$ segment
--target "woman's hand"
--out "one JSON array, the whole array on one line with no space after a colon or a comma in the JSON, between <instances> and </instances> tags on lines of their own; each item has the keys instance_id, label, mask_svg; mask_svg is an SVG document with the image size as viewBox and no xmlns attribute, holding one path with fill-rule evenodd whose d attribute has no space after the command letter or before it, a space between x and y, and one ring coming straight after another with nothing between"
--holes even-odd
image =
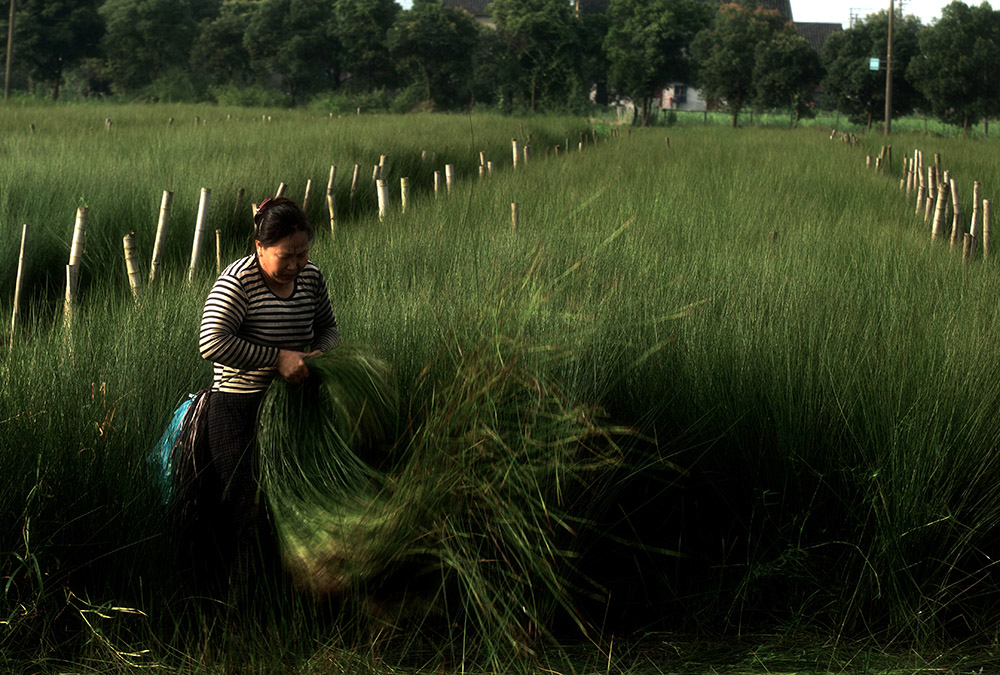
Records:
<instances>
[{"instance_id":1,"label":"woman's hand","mask_svg":"<svg viewBox=\"0 0 1000 675\"><path fill-rule=\"evenodd\" d=\"M279 350L277 366L278 371L282 378L290 384L300 384L305 378L309 376L309 371L305 363L304 359L317 355L319 352L306 353L290 350Z\"/></svg>"}]
</instances>

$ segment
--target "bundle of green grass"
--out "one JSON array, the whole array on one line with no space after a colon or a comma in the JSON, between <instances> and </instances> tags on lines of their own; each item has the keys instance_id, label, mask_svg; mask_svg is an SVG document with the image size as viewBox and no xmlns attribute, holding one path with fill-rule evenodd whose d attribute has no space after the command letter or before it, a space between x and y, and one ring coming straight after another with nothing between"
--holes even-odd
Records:
<instances>
[{"instance_id":1,"label":"bundle of green grass","mask_svg":"<svg viewBox=\"0 0 1000 675\"><path fill-rule=\"evenodd\" d=\"M274 383L263 406L260 442L263 482L274 516L285 565L300 588L320 596L365 593L400 566L425 580L422 607L454 623L456 618L492 645L501 639L520 649L544 632L555 611L563 608L573 617L571 561L577 555L578 531L611 494L604 482L620 465L620 450L612 439L616 431L597 425L598 411L573 402L534 366L524 367L522 346L489 340L445 357L445 367L429 367L414 387L409 423L402 434L397 433L398 408L397 391L389 364L358 349L340 347L309 362L309 384L297 387Z\"/></svg>"}]
</instances>

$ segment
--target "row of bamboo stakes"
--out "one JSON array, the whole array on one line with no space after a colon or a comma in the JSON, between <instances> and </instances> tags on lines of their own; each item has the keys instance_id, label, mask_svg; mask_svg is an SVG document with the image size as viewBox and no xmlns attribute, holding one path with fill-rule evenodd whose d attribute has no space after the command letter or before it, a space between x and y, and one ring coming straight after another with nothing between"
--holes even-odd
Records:
<instances>
[{"instance_id":1,"label":"row of bamboo stakes","mask_svg":"<svg viewBox=\"0 0 1000 675\"><path fill-rule=\"evenodd\" d=\"M959 184L949 171L942 168L940 152L933 155L935 163L925 166L924 152L916 148L912 158L906 156L903 161L903 174L900 180L900 190L909 196L915 196L915 216L923 215L924 222L929 225L931 240L948 236L952 250L961 246L964 263L975 259L981 241L982 257L987 260L992 254L992 200L982 198L982 187L980 181L974 181L972 192L972 209L968 232L965 228L959 195ZM892 167L892 146L883 146L878 157L867 156L865 165L880 172Z\"/></svg>"},{"instance_id":2,"label":"row of bamboo stakes","mask_svg":"<svg viewBox=\"0 0 1000 675\"><path fill-rule=\"evenodd\" d=\"M67 327L71 326L76 302L89 208L83 205L77 209L69 260L66 266L66 285L64 301L64 319ZM173 201L173 192L165 189L162 194L147 285L151 286L158 280ZM207 226L211 189L204 186L201 190L187 277L188 284L193 282L202 257L202 244ZM133 230L123 237L123 247L127 278L135 301L140 298L143 286L135 234ZM24 224L19 252L9 344L9 350L13 347L17 327L25 264L25 254L30 225ZM373 168L372 179L376 186L380 221L384 220L390 209L389 187L385 176L387 156L383 154ZM327 183L326 200L331 236L335 237L337 223L335 194L334 190L338 167L331 164ZM529 162L531 155L530 133L524 145L515 138L510 142L514 169ZM405 214L410 201L410 185L408 176L400 179L400 209ZM485 151L479 151L479 171L480 178L493 174L495 168L494 161L487 160ZM446 164L444 168L444 190L450 194L456 180L454 164ZM353 200L360 179L361 165L355 163L348 197ZM221 272L221 230L216 229L216 274ZM518 229L520 212L518 202L511 202L511 228ZM312 179L308 179L301 205L304 212L308 209L313 185ZM433 171L433 188L435 199L442 191L441 171ZM240 188L233 216L236 221L245 196L245 190ZM581 133L576 147L581 152L589 139L588 134ZM288 185L281 181L274 196L286 196ZM591 133L593 143L597 144L597 135L595 129ZM425 163L429 157L424 150L420 157ZM110 130L113 122L108 117L105 127ZM553 150L557 157L561 149L557 144ZM568 137L564 148L571 147ZM617 130L613 130L613 136L618 137Z\"/></svg>"}]
</instances>

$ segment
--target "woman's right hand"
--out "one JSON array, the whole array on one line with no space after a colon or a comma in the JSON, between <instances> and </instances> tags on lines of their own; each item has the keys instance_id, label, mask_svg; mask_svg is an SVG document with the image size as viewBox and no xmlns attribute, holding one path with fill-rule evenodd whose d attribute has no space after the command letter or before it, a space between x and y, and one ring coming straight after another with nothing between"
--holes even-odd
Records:
<instances>
[{"instance_id":1,"label":"woman's right hand","mask_svg":"<svg viewBox=\"0 0 1000 675\"><path fill-rule=\"evenodd\" d=\"M304 360L309 355L305 353L291 350L279 350L277 366L278 371L282 378L290 384L300 384L305 378L309 376L309 371Z\"/></svg>"}]
</instances>

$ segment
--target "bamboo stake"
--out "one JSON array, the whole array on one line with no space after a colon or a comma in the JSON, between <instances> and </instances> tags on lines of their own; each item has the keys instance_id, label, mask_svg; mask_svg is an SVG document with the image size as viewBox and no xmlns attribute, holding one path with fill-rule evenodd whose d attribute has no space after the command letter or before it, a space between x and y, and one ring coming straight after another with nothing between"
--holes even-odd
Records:
<instances>
[{"instance_id":1,"label":"bamboo stake","mask_svg":"<svg viewBox=\"0 0 1000 675\"><path fill-rule=\"evenodd\" d=\"M67 328L71 328L73 311L74 291L77 281L77 266L68 264L66 266L66 283L64 301L64 321Z\"/></svg>"},{"instance_id":2,"label":"bamboo stake","mask_svg":"<svg viewBox=\"0 0 1000 675\"><path fill-rule=\"evenodd\" d=\"M924 217L925 223L932 222L932 218L934 211L934 207L936 203L936 199L932 197L928 196L926 200Z\"/></svg>"},{"instance_id":3,"label":"bamboo stake","mask_svg":"<svg viewBox=\"0 0 1000 675\"><path fill-rule=\"evenodd\" d=\"M331 165L329 175L326 193L328 196L334 193L336 173L337 173L337 165Z\"/></svg>"},{"instance_id":4,"label":"bamboo stake","mask_svg":"<svg viewBox=\"0 0 1000 675\"><path fill-rule=\"evenodd\" d=\"M951 246L954 247L959 241L964 233L961 221L960 207L958 194L957 183L955 179L950 179L950 190L952 198L952 202L954 215L952 226Z\"/></svg>"},{"instance_id":5,"label":"bamboo stake","mask_svg":"<svg viewBox=\"0 0 1000 675\"><path fill-rule=\"evenodd\" d=\"M516 202L511 202L511 217L512 229L516 231L518 229L519 221L519 204Z\"/></svg>"},{"instance_id":6,"label":"bamboo stake","mask_svg":"<svg viewBox=\"0 0 1000 675\"><path fill-rule=\"evenodd\" d=\"M308 212L308 207L312 185L312 179L307 179L304 197L302 203L301 207L303 212Z\"/></svg>"},{"instance_id":7,"label":"bamboo stake","mask_svg":"<svg viewBox=\"0 0 1000 675\"><path fill-rule=\"evenodd\" d=\"M68 317L71 312L72 305L75 301L78 284L78 274L82 258L87 219L89 208L80 206L77 210L67 272L67 282L65 298L65 312Z\"/></svg>"},{"instance_id":8,"label":"bamboo stake","mask_svg":"<svg viewBox=\"0 0 1000 675\"><path fill-rule=\"evenodd\" d=\"M927 196L926 191L926 184L924 175L922 171L922 167L918 165L916 173L916 178L918 181L918 187L915 211L915 215L919 215L924 208Z\"/></svg>"},{"instance_id":9,"label":"bamboo stake","mask_svg":"<svg viewBox=\"0 0 1000 675\"><path fill-rule=\"evenodd\" d=\"M436 198L440 192L441 178L440 171L434 171L433 176L433 182L434 194Z\"/></svg>"},{"instance_id":10,"label":"bamboo stake","mask_svg":"<svg viewBox=\"0 0 1000 675\"><path fill-rule=\"evenodd\" d=\"M335 238L336 223L334 194L332 192L327 195L327 206L329 214L330 229L332 238Z\"/></svg>"},{"instance_id":11,"label":"bamboo stake","mask_svg":"<svg viewBox=\"0 0 1000 675\"><path fill-rule=\"evenodd\" d=\"M938 176L937 168L934 165L927 168L928 179L927 177L928 192L928 196L936 202L937 198Z\"/></svg>"},{"instance_id":12,"label":"bamboo stake","mask_svg":"<svg viewBox=\"0 0 1000 675\"><path fill-rule=\"evenodd\" d=\"M28 224L24 224L22 228L22 236L19 255L13 303L13 308L11 324L9 350L13 348L22 289L25 261L26 240L30 228Z\"/></svg>"},{"instance_id":13,"label":"bamboo stake","mask_svg":"<svg viewBox=\"0 0 1000 675\"><path fill-rule=\"evenodd\" d=\"M485 153L485 151L480 151L479 154L479 165L481 166L485 166L486 162Z\"/></svg>"},{"instance_id":14,"label":"bamboo stake","mask_svg":"<svg viewBox=\"0 0 1000 675\"><path fill-rule=\"evenodd\" d=\"M409 182L408 177L401 177L400 181L401 195L401 212L404 213L406 212L409 200Z\"/></svg>"},{"instance_id":15,"label":"bamboo stake","mask_svg":"<svg viewBox=\"0 0 1000 675\"><path fill-rule=\"evenodd\" d=\"M287 186L285 182L280 182L279 186L276 193L275 198L284 196L287 190Z\"/></svg>"},{"instance_id":16,"label":"bamboo stake","mask_svg":"<svg viewBox=\"0 0 1000 675\"><path fill-rule=\"evenodd\" d=\"M494 170L494 165L493 161L487 161L487 174L492 174Z\"/></svg>"},{"instance_id":17,"label":"bamboo stake","mask_svg":"<svg viewBox=\"0 0 1000 675\"><path fill-rule=\"evenodd\" d=\"M166 233L169 221L173 192L164 190L162 197L153 252L150 269L149 284L151 285L155 282L158 269L160 264L166 237Z\"/></svg>"},{"instance_id":18,"label":"bamboo stake","mask_svg":"<svg viewBox=\"0 0 1000 675\"><path fill-rule=\"evenodd\" d=\"M360 164L355 164L349 196L350 200L353 200L356 190L360 173L361 168Z\"/></svg>"},{"instance_id":19,"label":"bamboo stake","mask_svg":"<svg viewBox=\"0 0 1000 675\"><path fill-rule=\"evenodd\" d=\"M967 264L972 260L974 253L974 237L969 233L965 233L963 237L963 262Z\"/></svg>"},{"instance_id":20,"label":"bamboo stake","mask_svg":"<svg viewBox=\"0 0 1000 675\"><path fill-rule=\"evenodd\" d=\"M221 229L216 229L215 232L216 254L216 276L218 277L221 273L221 260L222 262L221 253Z\"/></svg>"},{"instance_id":21,"label":"bamboo stake","mask_svg":"<svg viewBox=\"0 0 1000 675\"><path fill-rule=\"evenodd\" d=\"M381 176L381 167L378 163L373 166L372 181L377 183Z\"/></svg>"},{"instance_id":22,"label":"bamboo stake","mask_svg":"<svg viewBox=\"0 0 1000 675\"><path fill-rule=\"evenodd\" d=\"M514 168L518 167L520 159L520 151L519 144L517 139L512 139L512 152L513 164Z\"/></svg>"},{"instance_id":23,"label":"bamboo stake","mask_svg":"<svg viewBox=\"0 0 1000 675\"><path fill-rule=\"evenodd\" d=\"M389 202L388 188L384 179L379 178L376 183L378 203L379 215L380 220L384 220L388 210Z\"/></svg>"},{"instance_id":24,"label":"bamboo stake","mask_svg":"<svg viewBox=\"0 0 1000 675\"><path fill-rule=\"evenodd\" d=\"M992 218L992 201L984 198L983 203L983 259L989 258L991 254L992 240L991 226Z\"/></svg>"},{"instance_id":25,"label":"bamboo stake","mask_svg":"<svg viewBox=\"0 0 1000 675\"><path fill-rule=\"evenodd\" d=\"M945 225L947 204L949 187L947 183L942 182L939 186L931 237L934 239L943 233L943 229Z\"/></svg>"},{"instance_id":26,"label":"bamboo stake","mask_svg":"<svg viewBox=\"0 0 1000 675\"><path fill-rule=\"evenodd\" d=\"M486 169L485 165L479 165L478 168L478 173L480 178L481 178L485 177L486 173Z\"/></svg>"},{"instance_id":27,"label":"bamboo stake","mask_svg":"<svg viewBox=\"0 0 1000 675\"><path fill-rule=\"evenodd\" d=\"M138 257L136 249L135 232L133 231L123 236L123 246L128 280L134 299L138 300L140 296L141 286L141 277L138 265Z\"/></svg>"},{"instance_id":28,"label":"bamboo stake","mask_svg":"<svg viewBox=\"0 0 1000 675\"><path fill-rule=\"evenodd\" d=\"M454 184L454 166L451 164L445 164L446 187L449 194Z\"/></svg>"},{"instance_id":29,"label":"bamboo stake","mask_svg":"<svg viewBox=\"0 0 1000 675\"><path fill-rule=\"evenodd\" d=\"M524 162L527 164L529 160L530 156L531 146L529 145L525 145L523 149Z\"/></svg>"},{"instance_id":30,"label":"bamboo stake","mask_svg":"<svg viewBox=\"0 0 1000 675\"><path fill-rule=\"evenodd\" d=\"M970 232L974 237L978 237L980 234L979 230L980 212L981 190L981 184L979 181L975 181L973 187L973 207L970 225Z\"/></svg>"},{"instance_id":31,"label":"bamboo stake","mask_svg":"<svg viewBox=\"0 0 1000 675\"><path fill-rule=\"evenodd\" d=\"M200 259L201 251L201 244L206 223L211 190L203 187L201 191L195 230L192 246L188 276L188 284L192 283Z\"/></svg>"}]
</instances>

